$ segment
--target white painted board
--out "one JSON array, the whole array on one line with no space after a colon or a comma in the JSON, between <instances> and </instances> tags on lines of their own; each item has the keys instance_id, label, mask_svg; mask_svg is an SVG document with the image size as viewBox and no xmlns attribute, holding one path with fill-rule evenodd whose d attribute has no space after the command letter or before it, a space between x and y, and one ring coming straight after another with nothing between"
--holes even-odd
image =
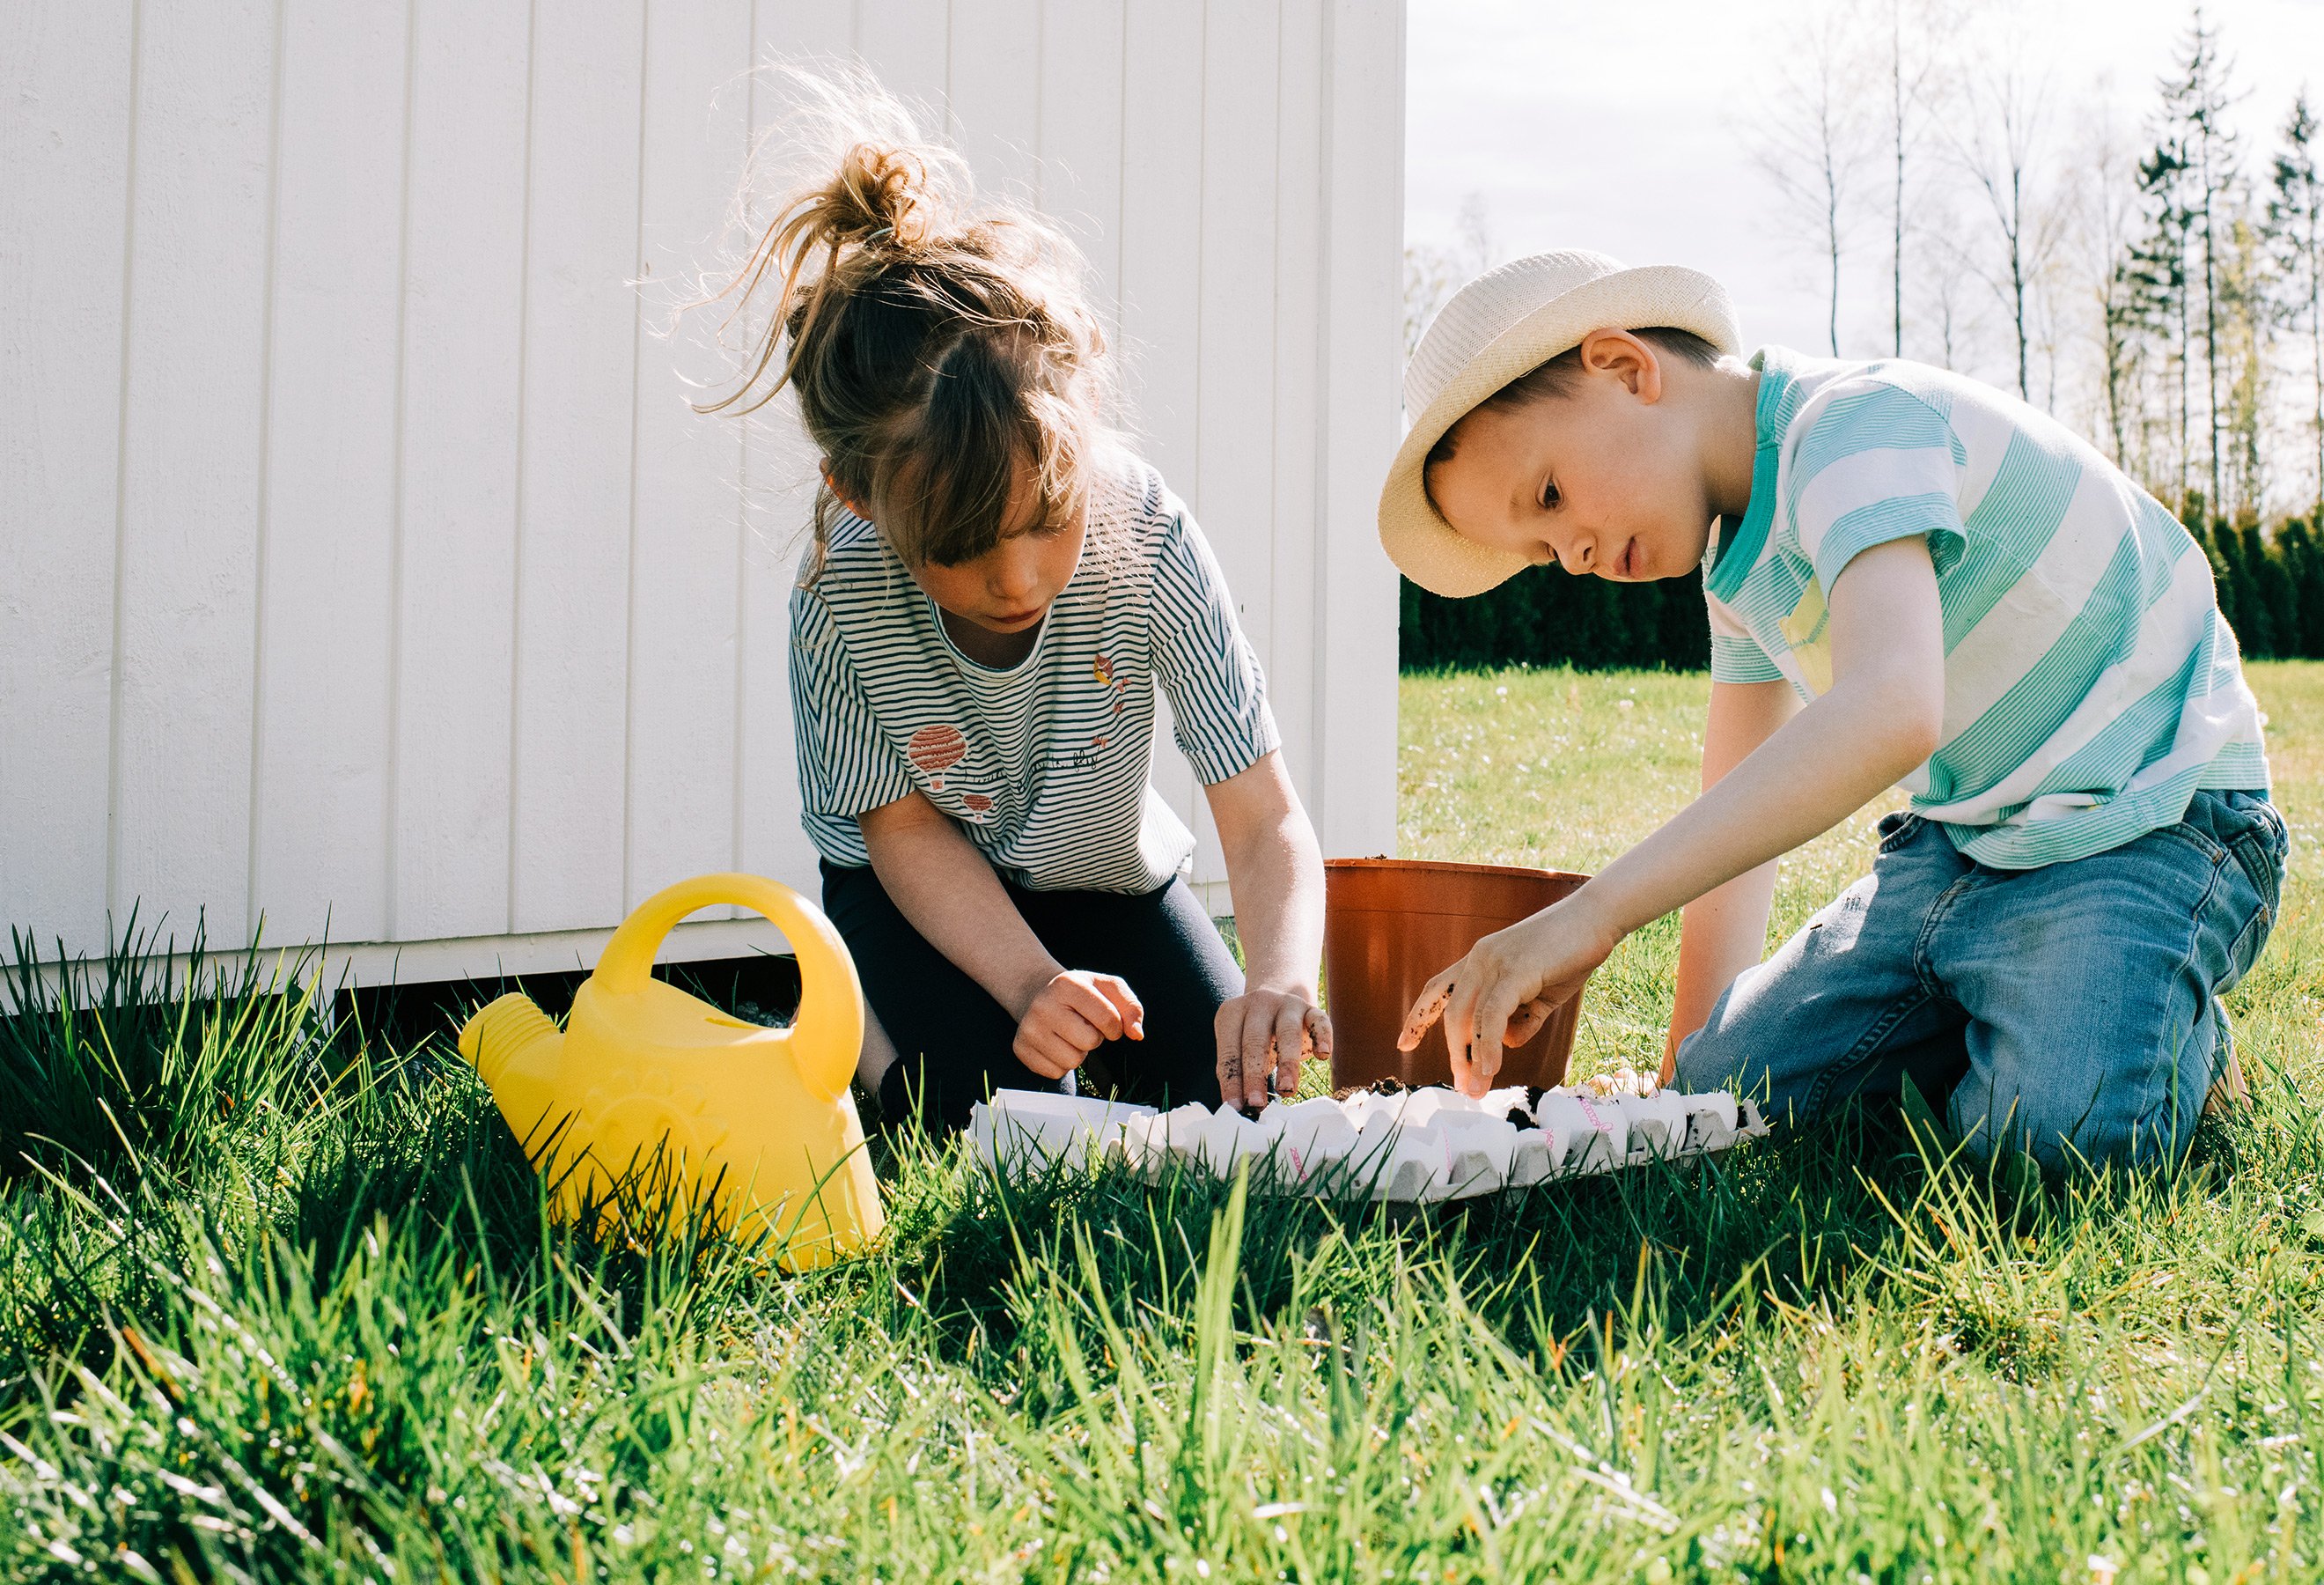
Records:
<instances>
[{"instance_id":1,"label":"white painted board","mask_svg":"<svg viewBox=\"0 0 2324 1585\"><path fill-rule=\"evenodd\" d=\"M930 111L991 192L1051 210L1077 240L1121 358L1127 426L1210 533L1268 674L1295 776L1333 854L1393 849L1395 583L1372 534L1372 495L1396 437L1403 16L1386 0L887 0L812 5L767 1L238 0L178 8L26 0L0 20L0 268L8 275L0 401L0 918L74 954L99 950L131 907L220 940L330 941L363 975L449 976L574 953L669 879L735 866L816 888L798 817L784 639L815 458L779 401L747 427L691 411L731 357L689 328L660 334L679 286L744 236L727 223L751 143L782 109L770 59L856 60ZM1199 788L1166 744L1157 782L1202 837L1196 877L1217 909L1228 901ZM759 921L704 919L678 950L780 945Z\"/></svg>"}]
</instances>

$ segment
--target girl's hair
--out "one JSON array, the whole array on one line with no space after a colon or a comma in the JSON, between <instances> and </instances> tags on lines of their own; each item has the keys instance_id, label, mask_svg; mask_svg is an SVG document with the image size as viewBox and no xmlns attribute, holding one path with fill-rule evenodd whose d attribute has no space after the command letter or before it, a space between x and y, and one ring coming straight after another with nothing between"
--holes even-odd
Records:
<instances>
[{"instance_id":1,"label":"girl's hair","mask_svg":"<svg viewBox=\"0 0 2324 1585\"><path fill-rule=\"evenodd\" d=\"M815 578L843 498L867 512L890 546L908 562L955 565L983 554L1010 533L1009 505L1021 474L1029 469L1045 522L1066 523L1087 504L1093 460L1102 443L1105 347L1098 319L1083 300L1078 255L1049 224L1004 207L975 204L965 163L954 151L918 136L908 111L860 71L824 79L783 68L807 106L799 119L820 173L785 194L732 280L705 301L733 300L730 317L762 307L765 324L751 331L741 385L697 411L751 413L789 385L826 471L812 514L815 546L802 578Z\"/></svg>"}]
</instances>

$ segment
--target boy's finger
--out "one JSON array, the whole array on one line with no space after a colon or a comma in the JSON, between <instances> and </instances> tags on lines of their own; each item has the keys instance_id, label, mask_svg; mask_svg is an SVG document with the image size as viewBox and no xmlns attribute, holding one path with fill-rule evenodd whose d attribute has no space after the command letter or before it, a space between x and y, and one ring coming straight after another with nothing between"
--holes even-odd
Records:
<instances>
[{"instance_id":1,"label":"boy's finger","mask_svg":"<svg viewBox=\"0 0 2324 1585\"><path fill-rule=\"evenodd\" d=\"M1514 999L1498 987L1480 998L1473 1015L1475 1022L1469 1050L1484 1075L1489 1078L1499 1069L1504 1039L1509 1029Z\"/></svg>"},{"instance_id":2,"label":"boy's finger","mask_svg":"<svg viewBox=\"0 0 2324 1585\"><path fill-rule=\"evenodd\" d=\"M1333 1025L1328 1015L1323 1008L1311 1006L1305 1010L1305 1020L1311 1044L1311 1053L1319 1060L1329 1061L1333 1052Z\"/></svg>"},{"instance_id":3,"label":"boy's finger","mask_svg":"<svg viewBox=\"0 0 2324 1585\"><path fill-rule=\"evenodd\" d=\"M1416 1048L1426 1031L1444 1012L1448 999L1454 987L1453 969L1449 969L1430 978L1411 1008L1397 1041L1397 1049L1407 1052Z\"/></svg>"},{"instance_id":4,"label":"boy's finger","mask_svg":"<svg viewBox=\"0 0 2324 1585\"><path fill-rule=\"evenodd\" d=\"M1473 977L1466 977L1452 987L1443 1007L1442 1023L1448 1051L1457 1062L1474 1056L1475 1032L1475 1013L1479 992Z\"/></svg>"},{"instance_id":5,"label":"boy's finger","mask_svg":"<svg viewBox=\"0 0 2324 1585\"><path fill-rule=\"evenodd\" d=\"M1464 1046L1450 1049L1450 1061L1452 1088L1458 1092L1466 1095L1480 1095L1484 1088L1477 1082L1477 1068Z\"/></svg>"},{"instance_id":6,"label":"boy's finger","mask_svg":"<svg viewBox=\"0 0 2324 1585\"><path fill-rule=\"evenodd\" d=\"M1504 1044L1512 1047L1522 1045L1538 1033L1554 1009L1554 1005L1544 999L1537 999L1521 1006L1512 1016L1503 1038Z\"/></svg>"}]
</instances>

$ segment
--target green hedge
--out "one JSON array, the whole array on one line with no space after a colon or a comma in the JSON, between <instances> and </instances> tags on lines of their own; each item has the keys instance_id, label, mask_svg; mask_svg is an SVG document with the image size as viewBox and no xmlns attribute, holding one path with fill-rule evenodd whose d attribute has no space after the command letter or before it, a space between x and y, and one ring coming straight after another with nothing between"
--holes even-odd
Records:
<instances>
[{"instance_id":1,"label":"green hedge","mask_svg":"<svg viewBox=\"0 0 2324 1585\"><path fill-rule=\"evenodd\" d=\"M1483 595L1464 600L1445 599L1401 582L1400 663L1408 671L1525 664L1586 669L1650 668L1698 671L1708 668L1708 633L1700 581L1692 577L1628 585L1542 567L1529 570ZM2203 523L2198 503L2191 503L2186 521L2212 563L2221 607L2248 658L2324 658L2324 542L2306 519L2290 518L2267 530L2255 524Z\"/></svg>"},{"instance_id":2,"label":"green hedge","mask_svg":"<svg viewBox=\"0 0 2324 1585\"><path fill-rule=\"evenodd\" d=\"M1707 669L1709 643L1702 586L1693 577L1626 585L1548 568L1533 568L1479 597L1452 600L1429 594L1406 579L1401 582L1400 663L1407 670L1525 664L1595 669L1628 668Z\"/></svg>"}]
</instances>

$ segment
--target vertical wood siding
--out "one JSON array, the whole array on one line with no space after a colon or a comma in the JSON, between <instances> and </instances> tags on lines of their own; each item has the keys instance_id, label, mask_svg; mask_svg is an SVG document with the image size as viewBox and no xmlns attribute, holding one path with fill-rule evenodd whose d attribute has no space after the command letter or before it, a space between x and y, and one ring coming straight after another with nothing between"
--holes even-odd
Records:
<instances>
[{"instance_id":1,"label":"vertical wood siding","mask_svg":"<svg viewBox=\"0 0 2324 1585\"><path fill-rule=\"evenodd\" d=\"M0 23L0 919L74 953L100 950L128 916L281 942L433 943L435 972L481 970L516 944L601 930L673 878L736 866L811 885L791 758L784 614L812 460L778 403L753 427L696 416L687 403L730 366L696 324L662 333L678 283L710 262L750 149L781 111L779 85L751 70L774 54L859 58L964 148L985 190L1043 206L1078 238L1124 359L1141 445L1205 524L1269 675L1294 772L1333 853L1393 847L1395 597L1370 526L1376 486L1396 435L1403 17L1388 0L219 0L201 5L32 0ZM1157 782L1202 833L1196 876L1226 905L1216 848L1191 771L1166 748Z\"/></svg>"}]
</instances>

